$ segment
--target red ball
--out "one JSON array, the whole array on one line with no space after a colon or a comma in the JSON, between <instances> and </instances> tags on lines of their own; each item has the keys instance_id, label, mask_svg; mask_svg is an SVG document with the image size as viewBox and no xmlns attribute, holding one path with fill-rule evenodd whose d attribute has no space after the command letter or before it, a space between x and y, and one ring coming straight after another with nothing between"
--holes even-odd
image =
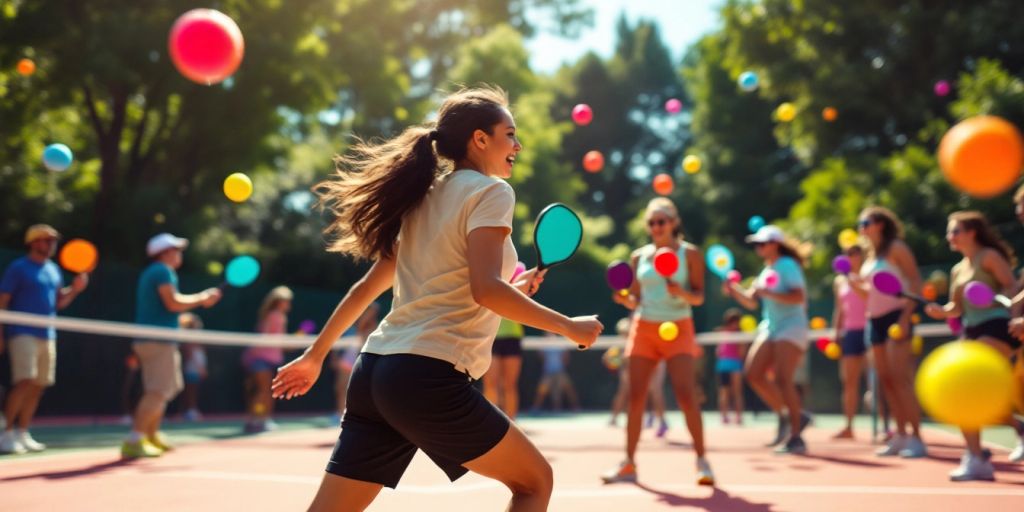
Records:
<instances>
[{"instance_id":1,"label":"red ball","mask_svg":"<svg viewBox=\"0 0 1024 512\"><path fill-rule=\"evenodd\" d=\"M602 152L595 150L593 150L586 153L583 158L583 166L586 171L593 173L598 172L603 169L604 163L604 158Z\"/></svg>"},{"instance_id":2,"label":"red ball","mask_svg":"<svg viewBox=\"0 0 1024 512\"><path fill-rule=\"evenodd\" d=\"M593 120L593 112L590 106L586 104L577 104L572 111L572 118L575 123L580 126L588 125Z\"/></svg>"},{"instance_id":3,"label":"red ball","mask_svg":"<svg viewBox=\"0 0 1024 512\"><path fill-rule=\"evenodd\" d=\"M820 337L816 342L816 347L820 350L818 351L824 352L831 341L828 337Z\"/></svg>"},{"instance_id":4,"label":"red ball","mask_svg":"<svg viewBox=\"0 0 1024 512\"><path fill-rule=\"evenodd\" d=\"M672 177L667 174L660 174L654 177L652 186L655 192L661 195L668 195L672 192L674 185Z\"/></svg>"},{"instance_id":5,"label":"red ball","mask_svg":"<svg viewBox=\"0 0 1024 512\"><path fill-rule=\"evenodd\" d=\"M665 278L672 276L678 269L679 265L679 259L675 252L670 248L666 247L662 247L655 252L654 259L654 266L656 271Z\"/></svg>"},{"instance_id":6,"label":"red ball","mask_svg":"<svg viewBox=\"0 0 1024 512\"><path fill-rule=\"evenodd\" d=\"M236 23L226 15L218 11L210 9L193 9L180 16L171 28L168 44L171 60L182 75L195 82L205 85L211 85L222 81L232 75L240 65L244 52L244 43L242 34Z\"/></svg>"}]
</instances>

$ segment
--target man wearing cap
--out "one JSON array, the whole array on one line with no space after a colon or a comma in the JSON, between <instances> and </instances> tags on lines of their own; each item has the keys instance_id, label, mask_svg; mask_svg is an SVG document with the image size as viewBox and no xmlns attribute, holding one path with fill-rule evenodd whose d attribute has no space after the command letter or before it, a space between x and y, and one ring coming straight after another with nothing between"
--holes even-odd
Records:
<instances>
[{"instance_id":1,"label":"man wearing cap","mask_svg":"<svg viewBox=\"0 0 1024 512\"><path fill-rule=\"evenodd\" d=\"M181 362L177 342L169 340L136 340L132 347L140 362L144 391L136 409L131 434L122 446L121 453L124 458L155 457L171 449L159 430L167 404L183 389ZM147 254L153 261L142 273L138 280L136 322L140 324L177 329L179 314L200 307L211 307L221 299L221 292L216 287L194 294L187 295L179 293L176 270L182 265L182 253L189 241L163 232L150 239L146 248Z\"/></svg>"},{"instance_id":2,"label":"man wearing cap","mask_svg":"<svg viewBox=\"0 0 1024 512\"><path fill-rule=\"evenodd\" d=\"M10 355L13 388L8 397L4 411L7 422L6 428L0 440L0 453L19 453L43 451L46 446L33 439L28 430L44 390L55 383L56 347L56 332L54 327L35 327L8 325L4 334L0 329L0 353L4 350L6 340ZM61 271L51 259L55 252L59 233L49 225L39 224L29 227L25 236L28 254L12 262L7 268L0 283L0 309L43 315L55 316L57 310L67 307L88 285L88 274L78 274L69 287L64 287Z\"/></svg>"}]
</instances>

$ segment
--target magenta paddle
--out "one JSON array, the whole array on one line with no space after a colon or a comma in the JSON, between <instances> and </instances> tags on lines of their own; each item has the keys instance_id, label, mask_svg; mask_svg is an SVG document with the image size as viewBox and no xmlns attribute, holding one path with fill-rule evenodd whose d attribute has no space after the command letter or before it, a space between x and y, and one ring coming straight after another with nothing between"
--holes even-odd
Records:
<instances>
[{"instance_id":1,"label":"magenta paddle","mask_svg":"<svg viewBox=\"0 0 1024 512\"><path fill-rule=\"evenodd\" d=\"M1010 307L1011 301L1009 298L1003 295L996 294L988 284L980 281L971 281L964 287L964 296L968 302L972 305L979 308L989 308L995 302L1004 307Z\"/></svg>"},{"instance_id":2,"label":"magenta paddle","mask_svg":"<svg viewBox=\"0 0 1024 512\"><path fill-rule=\"evenodd\" d=\"M618 260L611 262L607 268L606 277L608 283L611 288L615 290L623 290L627 289L631 286L634 279L634 275L632 269L628 263Z\"/></svg>"},{"instance_id":3,"label":"magenta paddle","mask_svg":"<svg viewBox=\"0 0 1024 512\"><path fill-rule=\"evenodd\" d=\"M916 295L903 291L901 282L897 276L891 272L883 270L875 273L872 279L873 287L881 293L888 295L908 298L923 303L928 302Z\"/></svg>"}]
</instances>

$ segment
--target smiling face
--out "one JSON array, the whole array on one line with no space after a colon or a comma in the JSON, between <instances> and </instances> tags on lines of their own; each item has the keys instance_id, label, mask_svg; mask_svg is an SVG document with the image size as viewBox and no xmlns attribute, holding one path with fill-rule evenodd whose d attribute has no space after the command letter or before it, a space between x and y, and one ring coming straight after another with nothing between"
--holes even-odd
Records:
<instances>
[{"instance_id":1,"label":"smiling face","mask_svg":"<svg viewBox=\"0 0 1024 512\"><path fill-rule=\"evenodd\" d=\"M675 235L679 223L678 219L662 209L654 209L647 212L645 220L648 234L655 243L670 241Z\"/></svg>"},{"instance_id":2,"label":"smiling face","mask_svg":"<svg viewBox=\"0 0 1024 512\"><path fill-rule=\"evenodd\" d=\"M56 252L57 242L57 237L43 237L35 239L29 246L30 252L39 259L45 259L52 258Z\"/></svg>"},{"instance_id":3,"label":"smiling face","mask_svg":"<svg viewBox=\"0 0 1024 512\"><path fill-rule=\"evenodd\" d=\"M483 130L475 130L468 145L467 151L468 159L475 163L479 170L487 175L507 179L512 175L512 170L517 154L522 150L522 146L516 135L516 126L511 114L507 109L502 109L502 119L491 127L490 134Z\"/></svg>"},{"instance_id":4,"label":"smiling face","mask_svg":"<svg viewBox=\"0 0 1024 512\"><path fill-rule=\"evenodd\" d=\"M972 243L971 234L963 224L955 220L950 220L947 226L946 239L951 250L958 252L962 252L966 244Z\"/></svg>"}]
</instances>

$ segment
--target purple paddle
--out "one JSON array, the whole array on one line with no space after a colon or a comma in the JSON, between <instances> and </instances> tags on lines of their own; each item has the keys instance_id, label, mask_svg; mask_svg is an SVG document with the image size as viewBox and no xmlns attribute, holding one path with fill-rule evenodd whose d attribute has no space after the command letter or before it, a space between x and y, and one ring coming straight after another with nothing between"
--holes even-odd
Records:
<instances>
[{"instance_id":1,"label":"purple paddle","mask_svg":"<svg viewBox=\"0 0 1024 512\"><path fill-rule=\"evenodd\" d=\"M971 281L964 287L964 296L971 305L981 308L987 308L992 306L994 301L1005 307L1010 307L1011 303L1010 299L1005 296L996 294L987 283L979 281Z\"/></svg>"},{"instance_id":2,"label":"purple paddle","mask_svg":"<svg viewBox=\"0 0 1024 512\"><path fill-rule=\"evenodd\" d=\"M875 273L872 279L873 287L882 294L909 298L922 303L928 302L916 295L902 291L902 284L898 277L891 272L883 270Z\"/></svg>"},{"instance_id":3,"label":"purple paddle","mask_svg":"<svg viewBox=\"0 0 1024 512\"><path fill-rule=\"evenodd\" d=\"M832 267L835 272L839 274L849 274L852 270L852 265L849 258L845 255L838 255L833 259L832 263Z\"/></svg>"},{"instance_id":4,"label":"purple paddle","mask_svg":"<svg viewBox=\"0 0 1024 512\"><path fill-rule=\"evenodd\" d=\"M611 288L615 290L624 290L629 288L632 284L634 277L632 269L628 263L618 260L611 262L607 268L606 277L608 283Z\"/></svg>"}]
</instances>

